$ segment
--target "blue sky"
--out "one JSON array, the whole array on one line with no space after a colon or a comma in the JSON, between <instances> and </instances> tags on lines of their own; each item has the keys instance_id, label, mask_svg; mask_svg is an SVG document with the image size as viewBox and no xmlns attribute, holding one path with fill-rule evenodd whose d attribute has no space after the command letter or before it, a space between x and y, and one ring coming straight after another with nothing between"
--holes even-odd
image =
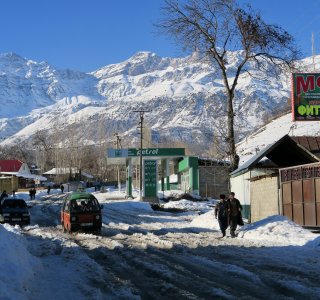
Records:
<instances>
[{"instance_id":1,"label":"blue sky","mask_svg":"<svg viewBox=\"0 0 320 300\"><path fill-rule=\"evenodd\" d=\"M24 57L38 61L46 61L58 68L69 68L82 71L92 71L105 65L120 62L128 58L138 51L152 51L161 56L179 56L184 55L179 48L167 37L157 35L153 25L160 17L160 8L163 4L163 0L0 0L0 52L14 52ZM267 22L280 25L295 37L305 56L311 55L311 32L315 32L315 42L316 52L320 54L320 0L240 0L250 4L261 11L262 15Z\"/></svg>"}]
</instances>

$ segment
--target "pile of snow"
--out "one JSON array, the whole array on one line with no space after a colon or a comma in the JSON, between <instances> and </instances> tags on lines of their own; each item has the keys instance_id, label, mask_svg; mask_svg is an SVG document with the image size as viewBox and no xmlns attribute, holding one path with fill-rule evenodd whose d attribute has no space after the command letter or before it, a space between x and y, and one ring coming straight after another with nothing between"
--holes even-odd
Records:
<instances>
[{"instance_id":1,"label":"pile of snow","mask_svg":"<svg viewBox=\"0 0 320 300\"><path fill-rule=\"evenodd\" d=\"M184 191L180 190L170 190L166 191L158 191L158 198L164 200L180 200L184 198L191 199L200 200L203 198L199 195L194 193L188 193Z\"/></svg>"},{"instance_id":2,"label":"pile of snow","mask_svg":"<svg viewBox=\"0 0 320 300\"><path fill-rule=\"evenodd\" d=\"M126 205L126 209L129 210L137 210L148 211L152 212L153 210L148 202L144 202L137 200L129 200L125 201Z\"/></svg>"},{"instance_id":3,"label":"pile of snow","mask_svg":"<svg viewBox=\"0 0 320 300\"><path fill-rule=\"evenodd\" d=\"M195 218L190 224L193 227L202 228L206 228L214 230L220 230L218 221L215 217L215 215L214 210L212 210Z\"/></svg>"},{"instance_id":4,"label":"pile of snow","mask_svg":"<svg viewBox=\"0 0 320 300\"><path fill-rule=\"evenodd\" d=\"M283 216L275 215L254 223L246 225L240 229L239 236L248 239L269 241L272 244L279 245L296 245L301 246L305 245L316 248L319 247L320 250L320 237L305 229Z\"/></svg>"},{"instance_id":5,"label":"pile of snow","mask_svg":"<svg viewBox=\"0 0 320 300\"><path fill-rule=\"evenodd\" d=\"M29 285L34 279L37 272L41 267L40 262L33 256L29 252L26 247L26 239L20 234L19 227L13 227L6 224L4 225L0 225L0 251L1 255L0 264L0 289L1 299L28 299L25 295Z\"/></svg>"},{"instance_id":6,"label":"pile of snow","mask_svg":"<svg viewBox=\"0 0 320 300\"><path fill-rule=\"evenodd\" d=\"M182 199L183 200L175 201L171 201L163 205L163 208L168 209L178 209L188 211L207 211L213 208L210 206L211 202L205 201L193 201Z\"/></svg>"},{"instance_id":7,"label":"pile of snow","mask_svg":"<svg viewBox=\"0 0 320 300\"><path fill-rule=\"evenodd\" d=\"M185 194L185 192L181 190L169 190L165 191L158 191L158 198L163 199L170 199L174 198L179 199Z\"/></svg>"}]
</instances>

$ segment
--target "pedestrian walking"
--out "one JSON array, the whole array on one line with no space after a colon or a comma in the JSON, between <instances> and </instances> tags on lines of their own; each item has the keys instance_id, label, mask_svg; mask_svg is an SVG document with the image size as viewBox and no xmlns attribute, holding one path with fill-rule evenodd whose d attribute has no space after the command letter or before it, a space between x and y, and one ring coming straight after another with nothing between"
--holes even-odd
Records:
<instances>
[{"instance_id":1,"label":"pedestrian walking","mask_svg":"<svg viewBox=\"0 0 320 300\"><path fill-rule=\"evenodd\" d=\"M51 186L49 185L48 184L47 191L48 196L49 195L51 190Z\"/></svg>"},{"instance_id":2,"label":"pedestrian walking","mask_svg":"<svg viewBox=\"0 0 320 300\"><path fill-rule=\"evenodd\" d=\"M230 232L232 238L236 237L235 233L238 224L241 223L240 220L240 218L242 222L242 219L241 213L242 207L239 200L236 198L235 197L235 193L233 192L231 192L229 196L229 201L228 199L229 207L229 212ZM242 224L243 226L243 221Z\"/></svg>"},{"instance_id":3,"label":"pedestrian walking","mask_svg":"<svg viewBox=\"0 0 320 300\"><path fill-rule=\"evenodd\" d=\"M35 186L32 190L32 199L35 200L36 191Z\"/></svg>"},{"instance_id":4,"label":"pedestrian walking","mask_svg":"<svg viewBox=\"0 0 320 300\"><path fill-rule=\"evenodd\" d=\"M29 195L31 201L33 198L33 190L31 187L29 190Z\"/></svg>"},{"instance_id":5,"label":"pedestrian walking","mask_svg":"<svg viewBox=\"0 0 320 300\"><path fill-rule=\"evenodd\" d=\"M61 184L60 189L61 189L61 193L65 192L64 191L64 186L65 185Z\"/></svg>"},{"instance_id":6,"label":"pedestrian walking","mask_svg":"<svg viewBox=\"0 0 320 300\"><path fill-rule=\"evenodd\" d=\"M227 200L226 201L226 196L223 194L221 194L220 197L220 201L216 204L215 209L215 218L218 219L219 225L222 235L222 237L226 236L226 230L228 226L229 208L229 204Z\"/></svg>"},{"instance_id":7,"label":"pedestrian walking","mask_svg":"<svg viewBox=\"0 0 320 300\"><path fill-rule=\"evenodd\" d=\"M12 197L15 198L16 198L15 190L13 190L12 193Z\"/></svg>"}]
</instances>

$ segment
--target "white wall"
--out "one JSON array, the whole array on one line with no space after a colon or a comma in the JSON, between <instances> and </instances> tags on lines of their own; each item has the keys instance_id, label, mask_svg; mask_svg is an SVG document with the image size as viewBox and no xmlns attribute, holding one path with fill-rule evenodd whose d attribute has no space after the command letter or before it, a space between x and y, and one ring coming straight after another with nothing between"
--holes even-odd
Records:
<instances>
[{"instance_id":1,"label":"white wall","mask_svg":"<svg viewBox=\"0 0 320 300\"><path fill-rule=\"evenodd\" d=\"M230 180L230 190L235 193L235 197L240 200L240 203L246 205L250 205L251 202L250 197L250 181L247 179L250 179L250 171L236 177L231 177Z\"/></svg>"}]
</instances>

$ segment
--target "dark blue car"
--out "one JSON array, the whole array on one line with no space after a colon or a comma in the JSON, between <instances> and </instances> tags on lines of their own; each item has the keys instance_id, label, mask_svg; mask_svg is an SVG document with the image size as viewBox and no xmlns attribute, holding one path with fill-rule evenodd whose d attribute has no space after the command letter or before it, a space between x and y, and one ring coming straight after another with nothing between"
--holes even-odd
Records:
<instances>
[{"instance_id":1,"label":"dark blue car","mask_svg":"<svg viewBox=\"0 0 320 300\"><path fill-rule=\"evenodd\" d=\"M28 207L26 203L23 199L5 199L1 201L0 210L0 222L3 223L15 224L24 225L29 225L30 223L30 215Z\"/></svg>"}]
</instances>

